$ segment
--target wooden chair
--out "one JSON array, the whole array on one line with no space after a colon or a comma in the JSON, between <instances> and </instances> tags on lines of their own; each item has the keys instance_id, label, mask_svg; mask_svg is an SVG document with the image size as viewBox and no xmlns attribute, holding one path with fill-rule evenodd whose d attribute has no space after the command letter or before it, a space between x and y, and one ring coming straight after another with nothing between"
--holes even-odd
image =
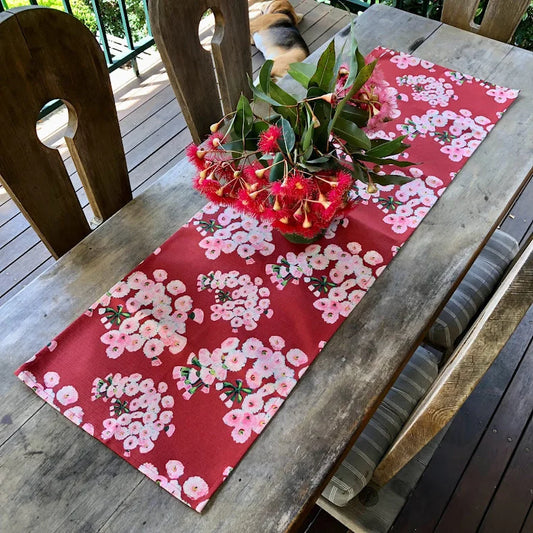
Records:
<instances>
[{"instance_id":1,"label":"wooden chair","mask_svg":"<svg viewBox=\"0 0 533 533\"><path fill-rule=\"evenodd\" d=\"M504 346L533 303L533 236L531 236L515 260L513 265L476 320L452 354L427 393L405 424L391 447L374 472L374 480L381 485L386 483L432 439L453 417L469 396Z\"/></svg>"},{"instance_id":2,"label":"wooden chair","mask_svg":"<svg viewBox=\"0 0 533 533\"><path fill-rule=\"evenodd\" d=\"M475 15L479 4L479 0L445 0L443 5L441 21L445 23L486 37L509 43L522 17L530 3L530 0L488 0L487 8L480 24L474 22Z\"/></svg>"},{"instance_id":3,"label":"wooden chair","mask_svg":"<svg viewBox=\"0 0 533 533\"><path fill-rule=\"evenodd\" d=\"M48 102L58 98L63 100L69 110L69 122L66 141L95 216L104 221L128 202L132 197L114 100L107 68L103 53L90 31L74 17L58 10L29 6L0 13L0 71L3 79L0 85L0 176L1 182L56 259L90 233L89 224L77 197L59 152L42 144L36 133L36 123L41 109Z\"/></svg>"},{"instance_id":4,"label":"wooden chair","mask_svg":"<svg viewBox=\"0 0 533 533\"><path fill-rule=\"evenodd\" d=\"M219 121L223 115L233 111L241 93L249 95L247 75L251 76L251 61L248 5L247 0L151 0L149 4L149 14L152 31L172 86L185 117L195 143L201 142L210 131L210 125ZM211 43L212 55L201 46L198 34L198 28L202 15L210 8L215 16L215 32ZM214 60L216 75L212 65Z\"/></svg>"}]
</instances>

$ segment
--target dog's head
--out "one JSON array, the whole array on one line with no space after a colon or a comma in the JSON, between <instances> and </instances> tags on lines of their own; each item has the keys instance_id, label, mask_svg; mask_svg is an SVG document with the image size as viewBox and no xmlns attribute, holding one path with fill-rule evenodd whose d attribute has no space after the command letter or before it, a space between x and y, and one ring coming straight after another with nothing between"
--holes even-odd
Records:
<instances>
[{"instance_id":1,"label":"dog's head","mask_svg":"<svg viewBox=\"0 0 533 533\"><path fill-rule=\"evenodd\" d=\"M301 20L303 18L302 15L296 13L291 3L287 0L273 0L267 8L267 13L279 14L283 14L290 18L292 24L297 25Z\"/></svg>"}]
</instances>

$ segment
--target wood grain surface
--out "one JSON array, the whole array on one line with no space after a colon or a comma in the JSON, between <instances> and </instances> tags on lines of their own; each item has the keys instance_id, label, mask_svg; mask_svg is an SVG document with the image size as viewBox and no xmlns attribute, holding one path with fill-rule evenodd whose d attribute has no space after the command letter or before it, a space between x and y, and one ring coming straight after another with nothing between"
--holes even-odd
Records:
<instances>
[{"instance_id":1,"label":"wood grain surface","mask_svg":"<svg viewBox=\"0 0 533 533\"><path fill-rule=\"evenodd\" d=\"M223 115L233 111L242 92L249 97L251 93L246 76L251 76L250 32L249 27L248 4L245 0L152 0L149 4L149 13L154 39L159 49L171 83L192 135L194 142L200 143L210 131L210 125L219 121ZM211 44L212 54L203 48L198 37L198 27L203 14L210 8L215 16L215 31ZM213 68L213 60L216 68L216 76Z\"/></svg>"},{"instance_id":2,"label":"wood grain surface","mask_svg":"<svg viewBox=\"0 0 533 533\"><path fill-rule=\"evenodd\" d=\"M41 108L49 101L58 98L63 99L69 108L69 128L66 139L94 214L99 219L107 219L131 199L131 195L121 137L107 67L101 49L92 34L80 21L65 13L55 10L31 6L2 13L0 20L0 70L7 75L0 85L0 171L1 181L51 252L56 257L62 255L89 233L89 225L77 198L59 153L43 145L36 135L36 122Z\"/></svg>"},{"instance_id":3,"label":"wood grain surface","mask_svg":"<svg viewBox=\"0 0 533 533\"><path fill-rule=\"evenodd\" d=\"M336 463L351 445L471 262L511 203L531 168L533 62L531 54L523 54L505 45L500 55L477 58L481 37L461 31L450 43L447 26L377 4L360 16L356 26L361 47L365 53L377 45L409 51L473 75L523 89L521 95L474 154L430 213L322 352L281 409L211 501L202 515L195 513L51 409L12 375L13 371L62 330L90 304L184 223L204 202L189 186L193 170L187 162L182 162L106 222L1 309L0 418L0 464L7 475L0 496L0 530L32 531L44 517L47 525L68 524L70 529L126 532L139 531L247 531L282 532L296 525L313 503ZM449 45L450 53L443 58L443 41ZM20 501L25 494L25 513L20 513Z\"/></svg>"},{"instance_id":4,"label":"wood grain surface","mask_svg":"<svg viewBox=\"0 0 533 533\"><path fill-rule=\"evenodd\" d=\"M505 42L510 42L511 39L527 8L530 4L530 0L489 0L487 4L486 10L480 24L474 22L477 10L480 3L479 0L445 0L443 6L441 20L445 23L467 31L478 33L480 35Z\"/></svg>"}]
</instances>

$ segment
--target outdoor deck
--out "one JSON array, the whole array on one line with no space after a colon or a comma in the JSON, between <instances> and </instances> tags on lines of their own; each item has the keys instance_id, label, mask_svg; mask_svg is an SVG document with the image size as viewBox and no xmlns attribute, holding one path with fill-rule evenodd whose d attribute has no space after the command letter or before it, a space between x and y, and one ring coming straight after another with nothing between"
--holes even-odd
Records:
<instances>
[{"instance_id":1,"label":"outdoor deck","mask_svg":"<svg viewBox=\"0 0 533 533\"><path fill-rule=\"evenodd\" d=\"M533 392L531 387L533 318L531 309L512 341L508 345L452 424L394 527L394 531L474 531L485 520L483 528L498 523L487 520L504 519L519 507L521 517L519 527L512 529L484 529L488 531L533 531L531 441ZM139 58L140 78L127 73L128 81L124 82L124 73L114 73L115 96L129 173L134 196L138 195L181 159L191 138L157 52L150 50ZM5 191L0 186L0 305L22 289L55 261ZM296 0L297 11L305 15L300 29L312 52L350 22L350 16L345 12L311 0ZM502 224L503 229L514 236L522 243L533 230L533 182L530 183ZM60 115L39 125L39 129L48 132L47 142L59 147L82 203L88 211L87 202L72 162L56 128L61 121ZM383 531L387 520L391 524L408 494L406 488L397 484L395 491L403 497L395 500L396 511L381 520L375 513L375 502L372 497L360 498L360 509L370 511L376 528L368 531ZM317 507L301 531L328 533L347 530ZM465 515L465 506L476 509L471 529L457 527ZM255 75L263 61L261 54L255 50L252 58ZM417 466L418 476L425 468L431 454ZM525 488L518 497L511 489L517 485ZM517 398L522 398L520 409L513 409ZM476 500L468 500L474 492ZM513 516L518 520L518 510ZM358 518L360 525L366 521Z\"/></svg>"}]
</instances>

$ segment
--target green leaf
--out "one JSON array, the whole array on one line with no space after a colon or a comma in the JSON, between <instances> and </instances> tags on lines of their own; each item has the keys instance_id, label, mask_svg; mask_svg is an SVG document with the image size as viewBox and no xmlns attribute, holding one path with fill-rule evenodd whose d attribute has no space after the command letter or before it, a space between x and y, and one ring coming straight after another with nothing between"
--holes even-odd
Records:
<instances>
[{"instance_id":1,"label":"green leaf","mask_svg":"<svg viewBox=\"0 0 533 533\"><path fill-rule=\"evenodd\" d=\"M332 108L330 104L322 100L318 100L314 102L313 112L314 112L320 124L314 131L313 138L314 145L317 150L323 153L327 152L330 135L329 129L328 127L331 120Z\"/></svg>"},{"instance_id":2,"label":"green leaf","mask_svg":"<svg viewBox=\"0 0 533 533\"><path fill-rule=\"evenodd\" d=\"M259 121L254 122L252 126L252 133L254 137L259 137L260 134L265 131L269 128L269 124L268 122L257 120Z\"/></svg>"},{"instance_id":3,"label":"green leaf","mask_svg":"<svg viewBox=\"0 0 533 533\"><path fill-rule=\"evenodd\" d=\"M342 110L340 116L344 119L355 124L360 127L362 127L366 125L368 121L368 112L350 104L346 104Z\"/></svg>"},{"instance_id":4,"label":"green leaf","mask_svg":"<svg viewBox=\"0 0 533 533\"><path fill-rule=\"evenodd\" d=\"M307 115L307 124L302 137L302 149L304 154L312 144L314 129L312 122L312 118L310 112L307 107L305 108Z\"/></svg>"},{"instance_id":5,"label":"green leaf","mask_svg":"<svg viewBox=\"0 0 533 533\"><path fill-rule=\"evenodd\" d=\"M374 163L380 165L394 165L398 167L406 167L414 165L416 163L408 161L402 160L399 161L394 159L384 158L379 158L373 157L368 155L368 151L365 154L361 154L357 156L358 159Z\"/></svg>"},{"instance_id":6,"label":"green leaf","mask_svg":"<svg viewBox=\"0 0 533 533\"><path fill-rule=\"evenodd\" d=\"M369 171L370 176L371 176L374 183L385 186L388 185L402 185L410 182L413 178L410 177L391 174L387 175L379 175Z\"/></svg>"},{"instance_id":7,"label":"green leaf","mask_svg":"<svg viewBox=\"0 0 533 533\"><path fill-rule=\"evenodd\" d=\"M343 118L339 117L336 122L333 129L334 133L347 142L348 147L351 151L355 151L359 149L369 150L371 146L370 141L364 132L355 124Z\"/></svg>"},{"instance_id":8,"label":"green leaf","mask_svg":"<svg viewBox=\"0 0 533 533\"><path fill-rule=\"evenodd\" d=\"M288 120L282 118L278 121L278 125L282 131L282 137L279 142L281 148L284 153L289 154L293 149L295 144L296 138L294 131L291 125Z\"/></svg>"},{"instance_id":9,"label":"green leaf","mask_svg":"<svg viewBox=\"0 0 533 533\"><path fill-rule=\"evenodd\" d=\"M249 85L251 90L255 97L266 102L273 106L279 106L281 103L275 100L264 92L259 86L254 86L250 78L248 78Z\"/></svg>"},{"instance_id":10,"label":"green leaf","mask_svg":"<svg viewBox=\"0 0 533 533\"><path fill-rule=\"evenodd\" d=\"M283 162L284 162L284 156L282 153L278 152L274 158L274 160L272 164L272 168L270 169L269 178L269 182L281 181L284 176L284 170L285 166Z\"/></svg>"},{"instance_id":11,"label":"green leaf","mask_svg":"<svg viewBox=\"0 0 533 533\"><path fill-rule=\"evenodd\" d=\"M309 63L303 63L299 62L290 64L288 74L305 88L307 88L311 79L315 73L317 67L313 64Z\"/></svg>"},{"instance_id":12,"label":"green leaf","mask_svg":"<svg viewBox=\"0 0 533 533\"><path fill-rule=\"evenodd\" d=\"M273 65L273 60L266 60L261 69L259 75L259 85L265 94L269 94L270 85L271 81L271 72Z\"/></svg>"},{"instance_id":13,"label":"green leaf","mask_svg":"<svg viewBox=\"0 0 533 533\"><path fill-rule=\"evenodd\" d=\"M404 150L410 146L402 142L407 136L401 136L391 141L381 143L377 146L373 146L367 153L368 156L377 157L381 158L390 156L398 154L404 151Z\"/></svg>"},{"instance_id":14,"label":"green leaf","mask_svg":"<svg viewBox=\"0 0 533 533\"><path fill-rule=\"evenodd\" d=\"M315 85L326 91L328 91L334 75L334 69L336 61L334 40L332 40L326 49L319 58L315 74L313 76L309 81L309 85Z\"/></svg>"},{"instance_id":15,"label":"green leaf","mask_svg":"<svg viewBox=\"0 0 533 533\"><path fill-rule=\"evenodd\" d=\"M221 145L224 150L238 153L242 153L244 150L255 151L257 148L257 144L258 138L246 138L244 145L242 139L238 139Z\"/></svg>"},{"instance_id":16,"label":"green leaf","mask_svg":"<svg viewBox=\"0 0 533 533\"><path fill-rule=\"evenodd\" d=\"M233 130L237 136L241 138L245 138L247 134L251 131L253 123L253 114L248 99L242 94L237 105L236 113L233 126Z\"/></svg>"}]
</instances>

